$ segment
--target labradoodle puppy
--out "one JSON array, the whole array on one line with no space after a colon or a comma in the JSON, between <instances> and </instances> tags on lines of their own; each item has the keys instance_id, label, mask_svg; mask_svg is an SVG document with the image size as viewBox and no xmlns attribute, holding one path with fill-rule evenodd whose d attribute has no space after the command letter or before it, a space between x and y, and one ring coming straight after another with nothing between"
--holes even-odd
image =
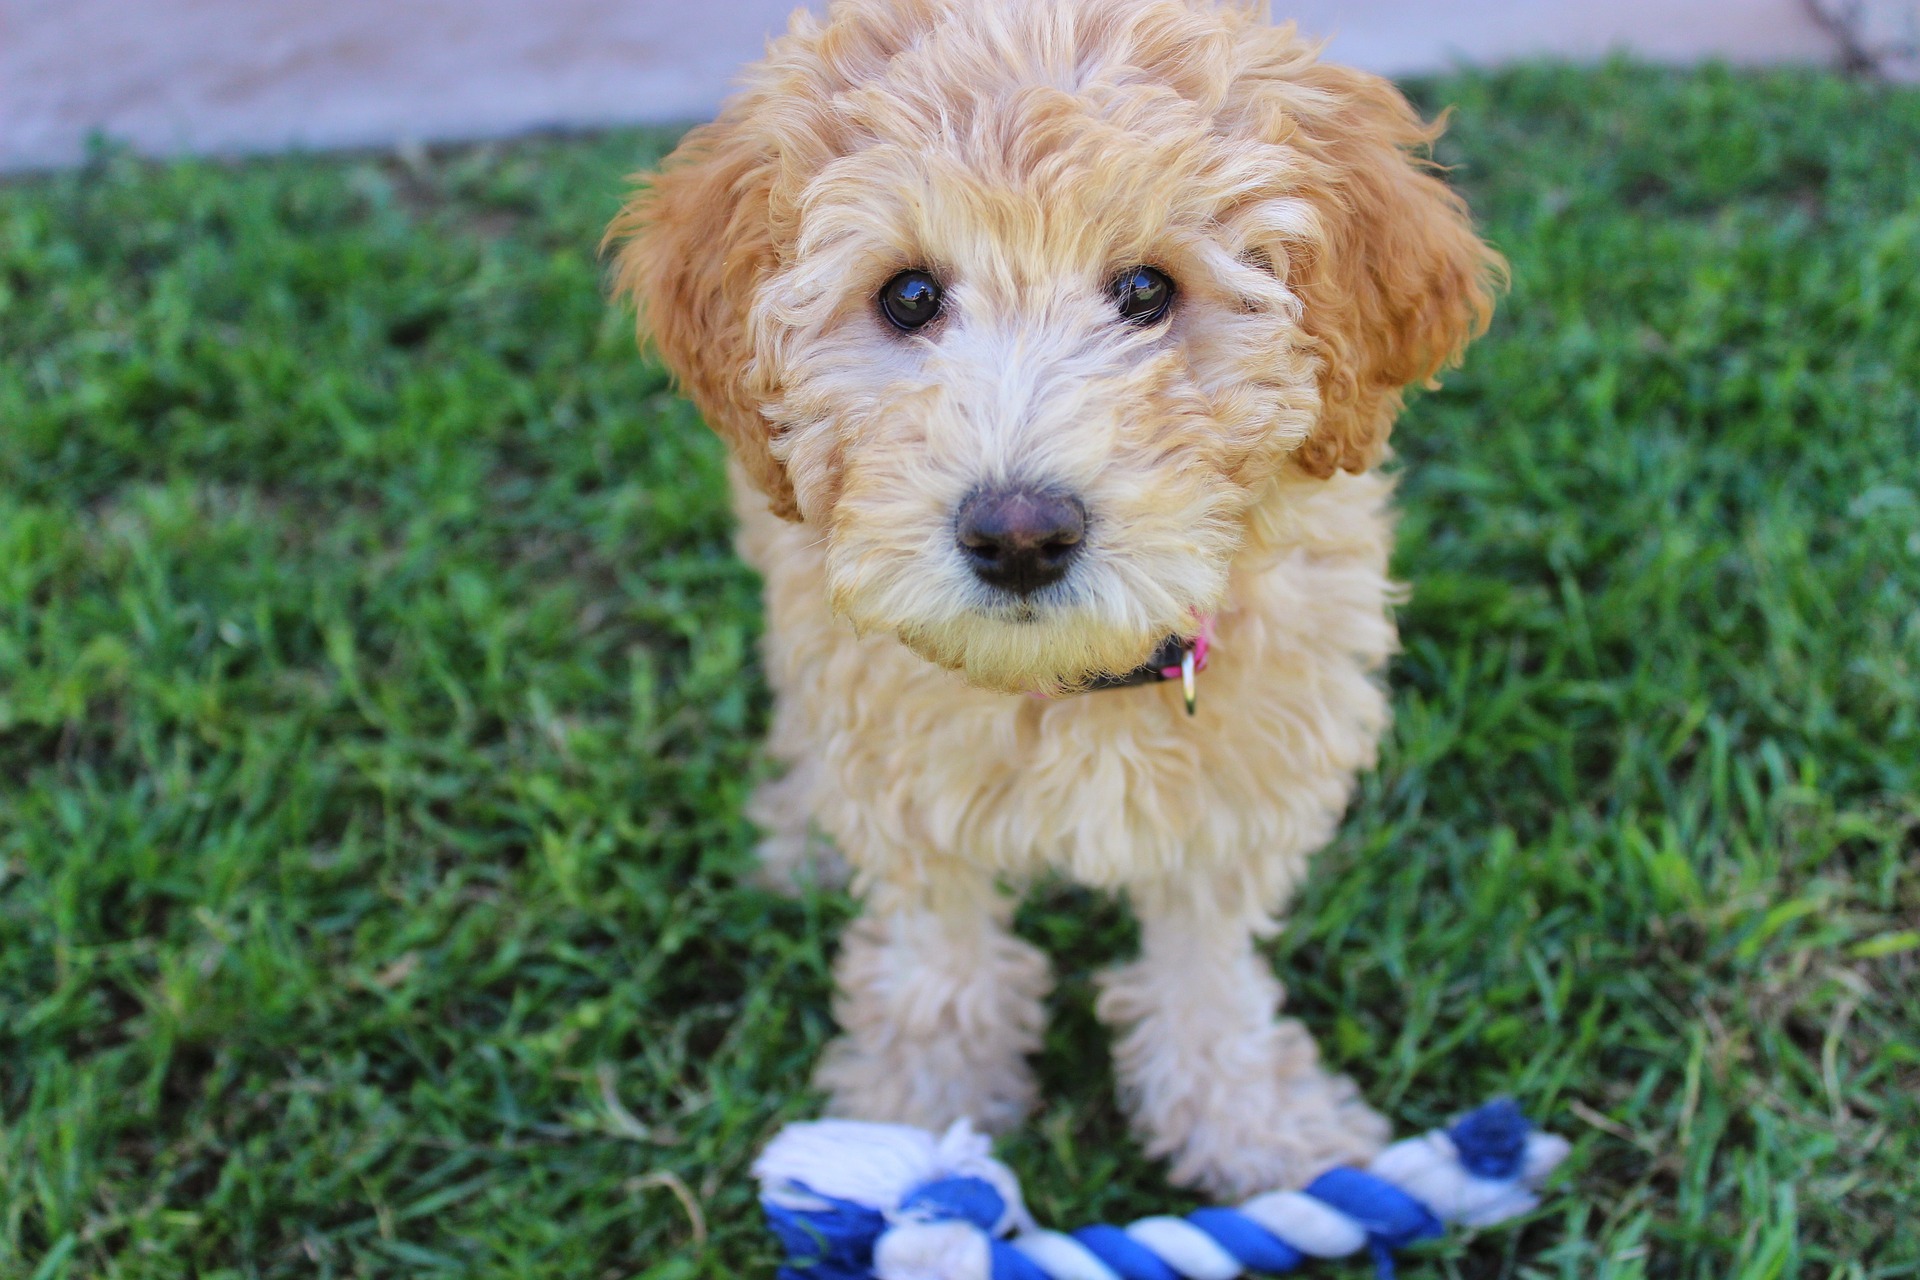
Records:
<instances>
[{"instance_id":1,"label":"labradoodle puppy","mask_svg":"<svg viewBox=\"0 0 1920 1280\"><path fill-rule=\"evenodd\" d=\"M1250 7L1202 0L835 0L823 21L800 12L716 122L693 130L612 227L619 291L638 300L643 330L731 452L743 554L766 578L768 676L777 696L770 751L788 770L754 802L771 874L799 874L825 835L848 863L865 912L841 942L835 1011L843 1030L817 1071L838 1114L938 1126L963 1116L1004 1128L1029 1108L1049 977L1045 957L1010 932L1007 889L1047 872L1126 894L1142 929L1141 956L1105 976L1097 1011L1117 1032L1117 1074L1138 1132L1178 1180L1227 1196L1289 1186L1378 1148L1388 1125L1319 1060L1260 951L1315 851L1329 839L1389 717L1378 673L1393 648L1390 479L1376 473L1406 385L1426 381L1485 326L1500 262L1419 151L1436 134L1386 80L1316 61L1315 47Z\"/></svg>"}]
</instances>

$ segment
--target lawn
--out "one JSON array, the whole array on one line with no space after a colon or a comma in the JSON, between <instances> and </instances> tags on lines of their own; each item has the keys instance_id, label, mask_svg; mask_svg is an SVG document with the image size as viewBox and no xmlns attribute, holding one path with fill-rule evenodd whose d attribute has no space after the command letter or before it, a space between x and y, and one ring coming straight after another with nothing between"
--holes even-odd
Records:
<instances>
[{"instance_id":1,"label":"lawn","mask_svg":"<svg viewBox=\"0 0 1920 1280\"><path fill-rule=\"evenodd\" d=\"M745 1165L779 1123L814 1111L806 1075L828 1033L828 955L851 907L832 894L794 902L751 888L742 796L761 769L756 582L730 554L719 451L606 303L595 244L628 172L660 155L668 135L633 132L442 151L155 165L106 151L85 171L0 185L0 1277L481 1275L685 1280L769 1274ZM1514 273L1493 333L1400 426L1404 653L1391 672L1398 724L1273 958L1328 1053L1407 1132L1503 1090L1576 1142L1553 1197L1528 1223L1423 1249L1405 1277L1920 1277L1920 94L1807 73L1662 72L1618 63L1589 73L1541 67L1415 85L1425 107L1458 107L1443 154ZM1110 899L1042 885L1020 920L1061 966L1039 1115L1004 1147L1051 1222L1185 1206L1126 1136L1091 1006L1091 972L1127 952L1131 924Z\"/></svg>"}]
</instances>

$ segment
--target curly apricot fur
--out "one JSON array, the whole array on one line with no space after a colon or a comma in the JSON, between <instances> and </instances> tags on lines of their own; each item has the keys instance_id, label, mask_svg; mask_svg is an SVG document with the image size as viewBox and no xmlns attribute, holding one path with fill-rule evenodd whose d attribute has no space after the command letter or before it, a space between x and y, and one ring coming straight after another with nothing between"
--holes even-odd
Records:
<instances>
[{"instance_id":1,"label":"curly apricot fur","mask_svg":"<svg viewBox=\"0 0 1920 1280\"><path fill-rule=\"evenodd\" d=\"M1048 979L1044 956L1009 933L1005 887L1051 871L1128 894L1142 923L1142 958L1107 976L1098 1010L1119 1029L1118 1078L1139 1128L1180 1179L1229 1195L1296 1183L1377 1146L1386 1130L1345 1081L1323 1071L1305 1030L1275 1016L1283 994L1253 943L1271 930L1313 852L1330 837L1388 719L1377 674L1393 648L1389 482L1375 472L1406 386L1431 379L1486 325L1501 265L1422 153L1435 134L1386 80L1318 62L1316 48L1253 8L1194 0L836 0L824 21L799 12L733 101L642 184L612 229L619 292L638 300L641 328L732 452L742 551L767 579L767 671L777 697L770 749L791 771L755 798L769 873L783 882L808 873L826 835L851 868L868 913L843 939L836 1012L845 1031L819 1069L839 1111L939 1125L963 1114L1004 1126L1027 1107ZM953 512L971 491L1007 483L1070 490L1087 510L1087 532L1068 578L1027 599L1001 596L978 582L954 545ZM1187 633L1213 615L1218 643L1192 720L1167 685L1072 695L1091 676L1133 667L1168 633ZM940 318L905 336L874 312L881 283L907 267L935 272L946 289ZM1140 263L1166 271L1178 289L1168 320L1139 328L1116 316L1109 283Z\"/></svg>"}]
</instances>

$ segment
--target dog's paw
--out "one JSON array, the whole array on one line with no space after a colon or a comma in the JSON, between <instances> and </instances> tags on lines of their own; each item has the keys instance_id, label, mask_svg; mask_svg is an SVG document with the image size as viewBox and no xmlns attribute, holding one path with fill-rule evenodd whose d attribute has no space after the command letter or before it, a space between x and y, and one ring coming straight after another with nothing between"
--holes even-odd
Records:
<instances>
[{"instance_id":1,"label":"dog's paw","mask_svg":"<svg viewBox=\"0 0 1920 1280\"><path fill-rule=\"evenodd\" d=\"M1170 1180L1225 1199L1301 1187L1329 1167L1364 1163L1387 1143L1391 1126L1365 1103L1352 1081L1324 1070L1310 1035L1297 1020L1255 1018L1266 999L1238 1011L1243 1017L1191 1025L1159 1016L1137 1022L1116 1044L1116 1062L1129 1110L1150 1154L1170 1160ZM1127 991L1119 984L1110 984L1107 1013L1118 1013Z\"/></svg>"},{"instance_id":2,"label":"dog's paw","mask_svg":"<svg viewBox=\"0 0 1920 1280\"><path fill-rule=\"evenodd\" d=\"M835 972L840 984L834 1012L844 1034L829 1045L816 1072L816 1085L829 1093L831 1112L846 1117L940 1128L966 1117L987 1131L1002 1131L1018 1123L1030 1108L1036 1092L1026 1057L1040 1048L1050 976L1045 954L1005 930L989 916L945 918L929 914L864 915L846 930Z\"/></svg>"},{"instance_id":3,"label":"dog's paw","mask_svg":"<svg viewBox=\"0 0 1920 1280\"><path fill-rule=\"evenodd\" d=\"M846 1118L906 1124L939 1131L963 1117L988 1134L1013 1129L1031 1110L1037 1089L1022 1061L966 1054L958 1044L919 1044L906 1054L897 1045L877 1050L864 1046L852 1036L843 1035L831 1043L816 1070L814 1085L830 1094L828 1114Z\"/></svg>"},{"instance_id":4,"label":"dog's paw","mask_svg":"<svg viewBox=\"0 0 1920 1280\"><path fill-rule=\"evenodd\" d=\"M1350 1080L1315 1068L1300 1074L1219 1092L1205 1102L1207 1111L1166 1154L1172 1156L1171 1180L1180 1185L1196 1187L1223 1200L1240 1200L1266 1191L1298 1189L1326 1170L1338 1166L1363 1166L1385 1146L1391 1135L1390 1123L1365 1103Z\"/></svg>"}]
</instances>

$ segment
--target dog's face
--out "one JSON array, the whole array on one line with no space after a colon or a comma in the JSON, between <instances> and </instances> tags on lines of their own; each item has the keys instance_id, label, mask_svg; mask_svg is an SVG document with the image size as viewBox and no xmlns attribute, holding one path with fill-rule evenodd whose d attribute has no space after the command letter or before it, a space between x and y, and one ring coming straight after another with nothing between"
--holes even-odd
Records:
<instances>
[{"instance_id":1,"label":"dog's face","mask_svg":"<svg viewBox=\"0 0 1920 1280\"><path fill-rule=\"evenodd\" d=\"M861 628L889 631L925 657L990 688L1054 690L1135 666L1168 634L1190 635L1220 600L1250 512L1282 474L1324 476L1376 462L1405 383L1430 375L1484 322L1491 259L1447 190L1406 156L1427 131L1384 81L1315 63L1300 42L1244 13L1181 0L857 0L837 6L823 29L802 19L720 121L694 133L619 221L621 272L664 356L778 511L821 530L834 606Z\"/></svg>"},{"instance_id":2,"label":"dog's face","mask_svg":"<svg viewBox=\"0 0 1920 1280\"><path fill-rule=\"evenodd\" d=\"M997 106L958 136L942 141L896 111L863 123L874 138L815 179L794 254L763 284L754 319L781 363L777 392L763 407L801 511L826 532L832 602L860 627L892 631L925 657L997 687L1042 688L1136 665L1169 633L1189 634L1219 601L1250 493L1309 432L1317 403L1315 363L1297 340L1298 303L1255 261L1229 194L1259 179L1257 169L1211 141L1195 112L1171 94L1139 94L1097 119L1081 99L1042 89ZM1285 204L1241 211L1265 221L1311 216Z\"/></svg>"}]
</instances>

